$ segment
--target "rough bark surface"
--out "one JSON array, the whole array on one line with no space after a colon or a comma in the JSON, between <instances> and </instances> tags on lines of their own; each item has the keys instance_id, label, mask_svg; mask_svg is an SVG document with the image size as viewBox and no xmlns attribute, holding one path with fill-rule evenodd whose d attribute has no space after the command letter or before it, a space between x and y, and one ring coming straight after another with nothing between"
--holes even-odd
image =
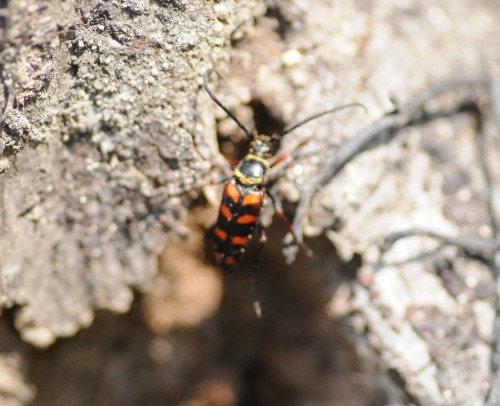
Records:
<instances>
[{"instance_id":1,"label":"rough bark surface","mask_svg":"<svg viewBox=\"0 0 500 406\"><path fill-rule=\"evenodd\" d=\"M251 18L252 3L236 8L229 24L217 20L212 4L201 2L90 1L74 2L11 2L5 10L8 14L4 45L6 62L3 72L8 100L1 146L3 155L1 227L2 276L1 295L3 306L20 305L15 321L24 339L40 346L52 343L57 336L68 336L91 323L95 307L126 312L132 300L131 287L141 288L150 283L157 267L154 253L160 250L168 232L179 233L186 211L179 198L168 198L205 179L210 170L214 152L197 114L201 75L227 52L222 50L235 26Z\"/></svg>"},{"instance_id":2,"label":"rough bark surface","mask_svg":"<svg viewBox=\"0 0 500 406\"><path fill-rule=\"evenodd\" d=\"M492 86L466 86L429 101L424 110L451 109L466 100L476 102L482 116L479 131L475 114L455 114L401 131L391 142L360 155L316 192L301 226L314 258L301 254L293 267L286 266L280 252L283 230L273 224L265 255L257 270L257 293L265 314L259 322L252 313L250 285L251 252L236 275L223 276L204 259L202 230L216 217L215 209L196 207L187 214L193 198L184 193L229 170L217 149L215 122L218 118L219 149L228 156L240 156L246 146L240 130L215 107L201 87L204 71L215 66L225 80L213 75L211 83L217 94L248 126L268 134L332 106L358 100L366 106L319 119L286 136L281 147L287 151L303 139L310 140L289 163L277 169L273 188L286 202L299 202L303 188L333 157L338 146L381 117L423 92L435 81L488 74L492 83L500 64L500 5L491 0L347 1L257 0L253 1L77 0L69 1L12 1L3 3L1 56L2 107L0 142L0 307L5 309L0 328L0 403L8 405L164 405L374 404L479 405L495 397L497 293L494 273L499 250L478 259L470 253L430 237L400 239L387 253L380 250L380 241L394 232L421 228L448 236L471 236L495 240L500 206L500 143L492 112L499 97ZM45 347L90 325L89 329L40 353L26 344ZM134 303L133 289L144 292ZM126 312L123 317L98 311Z\"/></svg>"}]
</instances>

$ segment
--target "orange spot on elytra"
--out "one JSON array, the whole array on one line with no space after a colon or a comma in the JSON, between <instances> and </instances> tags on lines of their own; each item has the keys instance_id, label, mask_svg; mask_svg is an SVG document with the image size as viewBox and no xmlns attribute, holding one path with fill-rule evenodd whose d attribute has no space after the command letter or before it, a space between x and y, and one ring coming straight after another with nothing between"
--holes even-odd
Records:
<instances>
[{"instance_id":1,"label":"orange spot on elytra","mask_svg":"<svg viewBox=\"0 0 500 406\"><path fill-rule=\"evenodd\" d=\"M236 262L235 258L229 256L225 259L225 263L228 265L235 265L236 263Z\"/></svg>"},{"instance_id":2,"label":"orange spot on elytra","mask_svg":"<svg viewBox=\"0 0 500 406\"><path fill-rule=\"evenodd\" d=\"M240 193L238 189L234 183L230 182L231 183L228 183L225 189L225 193L234 203L238 203L238 202L240 198Z\"/></svg>"},{"instance_id":3,"label":"orange spot on elytra","mask_svg":"<svg viewBox=\"0 0 500 406\"><path fill-rule=\"evenodd\" d=\"M244 215L243 215L237 218L237 223L240 224L248 224L255 223L258 219L258 217L254 215L248 214Z\"/></svg>"},{"instance_id":4,"label":"orange spot on elytra","mask_svg":"<svg viewBox=\"0 0 500 406\"><path fill-rule=\"evenodd\" d=\"M244 196L242 201L242 205L245 206L255 205L260 207L262 204L262 195L257 193L253 193L255 194L249 194Z\"/></svg>"},{"instance_id":5,"label":"orange spot on elytra","mask_svg":"<svg viewBox=\"0 0 500 406\"><path fill-rule=\"evenodd\" d=\"M227 239L228 235L225 231L218 227L216 227L214 231L215 235L223 241L225 241Z\"/></svg>"},{"instance_id":6,"label":"orange spot on elytra","mask_svg":"<svg viewBox=\"0 0 500 406\"><path fill-rule=\"evenodd\" d=\"M216 262L220 263L223 259L224 258L224 254L220 252L215 252L214 251L213 256Z\"/></svg>"},{"instance_id":7,"label":"orange spot on elytra","mask_svg":"<svg viewBox=\"0 0 500 406\"><path fill-rule=\"evenodd\" d=\"M224 217L228 220L230 220L233 218L233 214L229 208L224 204L222 204L220 208L220 211Z\"/></svg>"},{"instance_id":8,"label":"orange spot on elytra","mask_svg":"<svg viewBox=\"0 0 500 406\"><path fill-rule=\"evenodd\" d=\"M237 245L244 245L248 242L249 238L250 237L244 236L237 236L232 238L232 244Z\"/></svg>"}]
</instances>

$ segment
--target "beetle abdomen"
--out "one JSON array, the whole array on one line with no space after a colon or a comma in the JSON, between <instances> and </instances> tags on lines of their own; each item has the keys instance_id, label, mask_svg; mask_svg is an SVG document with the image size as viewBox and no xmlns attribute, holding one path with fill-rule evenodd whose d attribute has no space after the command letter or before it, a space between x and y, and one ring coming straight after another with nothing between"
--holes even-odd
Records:
<instances>
[{"instance_id":1,"label":"beetle abdomen","mask_svg":"<svg viewBox=\"0 0 500 406\"><path fill-rule=\"evenodd\" d=\"M261 187L240 185L233 179L225 186L224 190L218 218L213 230L213 256L216 264L224 269L229 270L236 266L242 253L244 252L251 238L259 219L264 197L264 191Z\"/></svg>"}]
</instances>

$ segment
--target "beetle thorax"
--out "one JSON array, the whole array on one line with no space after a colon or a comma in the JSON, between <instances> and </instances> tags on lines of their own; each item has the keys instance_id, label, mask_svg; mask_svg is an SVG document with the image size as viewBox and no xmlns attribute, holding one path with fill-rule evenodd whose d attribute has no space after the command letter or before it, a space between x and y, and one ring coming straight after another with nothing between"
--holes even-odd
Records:
<instances>
[{"instance_id":1,"label":"beetle thorax","mask_svg":"<svg viewBox=\"0 0 500 406\"><path fill-rule=\"evenodd\" d=\"M266 179L266 175L269 168L268 162L264 159L256 155L248 154L239 163L235 170L234 175L238 182L245 185L260 185L264 183Z\"/></svg>"}]
</instances>

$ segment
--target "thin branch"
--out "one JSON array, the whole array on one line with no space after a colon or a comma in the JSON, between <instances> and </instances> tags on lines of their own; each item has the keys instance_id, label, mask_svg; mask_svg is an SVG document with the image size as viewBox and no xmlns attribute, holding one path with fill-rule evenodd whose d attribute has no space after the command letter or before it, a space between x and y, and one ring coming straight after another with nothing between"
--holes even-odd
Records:
<instances>
[{"instance_id":1,"label":"thin branch","mask_svg":"<svg viewBox=\"0 0 500 406\"><path fill-rule=\"evenodd\" d=\"M454 108L446 110L441 110L430 113L426 112L425 107L427 103L448 93L456 91L461 88L487 88L490 80L486 74L481 76L467 77L439 83L429 87L427 91L361 131L354 137L341 144L331 159L325 162L321 169L310 180L301 191L301 195L293 223L293 228L300 242L303 238L303 224L314 196L321 187L328 183L350 162L356 157L367 151L390 142L398 136L403 129L412 126L421 125L440 118L448 117L467 112L467 113L476 112L478 108L474 100L467 99ZM285 252L288 261L292 262L294 258L294 251Z\"/></svg>"},{"instance_id":2,"label":"thin branch","mask_svg":"<svg viewBox=\"0 0 500 406\"><path fill-rule=\"evenodd\" d=\"M470 236L450 236L430 230L420 229L410 229L395 233L384 239L379 247L382 252L388 251L396 241L406 238L417 236L428 237L439 241L444 244L458 247L473 255L480 255L485 257L490 256L496 252L500 251L500 242L492 239L485 239L480 237Z\"/></svg>"}]
</instances>

